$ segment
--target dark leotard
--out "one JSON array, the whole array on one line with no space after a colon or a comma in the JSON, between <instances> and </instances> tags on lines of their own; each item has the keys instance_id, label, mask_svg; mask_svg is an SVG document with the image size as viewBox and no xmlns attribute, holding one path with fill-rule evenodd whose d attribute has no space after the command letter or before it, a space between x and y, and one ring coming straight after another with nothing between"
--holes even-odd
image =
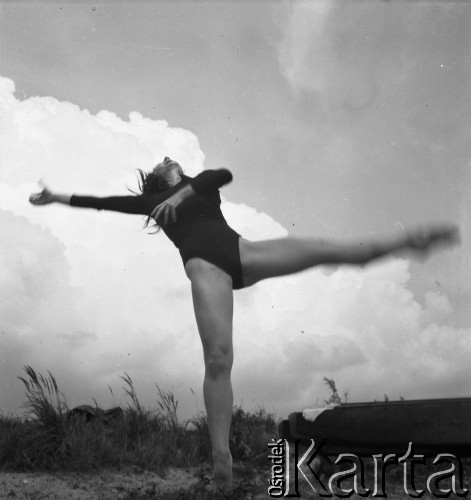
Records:
<instances>
[{"instance_id":1,"label":"dark leotard","mask_svg":"<svg viewBox=\"0 0 471 500\"><path fill-rule=\"evenodd\" d=\"M164 201L184 186L191 184L196 194L184 200L177 209L177 223L170 222L162 228L165 233L179 250L184 266L189 259L197 257L205 260L217 266L231 276L234 290L243 288L242 270L239 249L239 234L229 227L220 209L221 200L218 189L232 180L232 174L226 169L206 170L194 178L184 176L182 181L177 185L161 193L130 196L97 197L72 195L70 205L79 207L109 210L132 214L150 215L156 206Z\"/></svg>"}]
</instances>

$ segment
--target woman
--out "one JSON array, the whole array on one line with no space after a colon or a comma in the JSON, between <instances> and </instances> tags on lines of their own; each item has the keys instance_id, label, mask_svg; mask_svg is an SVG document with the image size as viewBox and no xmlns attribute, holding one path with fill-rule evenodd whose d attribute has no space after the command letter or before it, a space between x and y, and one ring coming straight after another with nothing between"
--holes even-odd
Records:
<instances>
[{"instance_id":1,"label":"woman","mask_svg":"<svg viewBox=\"0 0 471 500\"><path fill-rule=\"evenodd\" d=\"M218 486L230 484L232 477L232 459L229 447L229 434L233 403L232 387L230 377L233 360L232 331L233 290L249 286L263 279L290 274L323 264L353 264L362 265L393 252L408 250L424 253L436 245L457 242L459 232L453 227L443 227L413 232L395 241L346 244L334 243L312 239L286 238L267 241L251 242L241 237L227 225L220 209L221 202L218 189L233 179L231 173L226 169L205 171L194 178L185 176L179 164L167 157L149 173L141 172L140 195L101 198L53 193L45 187L41 192L30 197L31 204L42 205L57 202L74 206L148 215L147 225L152 217L179 249L186 273L191 283L193 303L197 324L203 347L205 364L204 397L212 448L215 481Z\"/></svg>"}]
</instances>

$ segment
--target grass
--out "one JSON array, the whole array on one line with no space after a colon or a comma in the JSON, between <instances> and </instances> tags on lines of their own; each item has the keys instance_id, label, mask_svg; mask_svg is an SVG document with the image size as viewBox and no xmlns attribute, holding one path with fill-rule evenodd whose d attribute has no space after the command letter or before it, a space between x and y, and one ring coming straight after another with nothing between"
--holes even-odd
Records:
<instances>
[{"instance_id":1,"label":"grass","mask_svg":"<svg viewBox=\"0 0 471 500\"><path fill-rule=\"evenodd\" d=\"M87 421L83 418L71 418L67 404L55 378L49 371L46 377L27 365L25 377L19 377L26 390L26 418L0 416L0 470L16 472L97 472L109 469L115 470L156 471L163 474L168 466L197 469L198 479L192 486L164 493L167 500L224 500L255 498L255 494L266 494L270 467L267 445L273 438L278 438L277 425L274 416L261 409L249 412L238 406L233 408L230 444L234 460L235 484L229 493L212 492L210 478L211 462L210 443L206 415L202 414L182 423L177 416L178 403L172 393L164 391L157 384L157 406L153 409L143 407L138 398L131 378L126 372L122 378L128 405L116 417L107 420L98 418ZM404 494L402 483L402 467L393 467L388 477L388 495L392 492L391 498L401 498ZM348 402L348 391L340 395L333 379L323 378L330 392L330 397L322 402L327 405ZM161 498L161 493L151 489L147 491L125 491L125 500ZM304 498L318 498L305 484L302 493ZM424 483L430 470L425 468L418 477L418 484ZM372 482L371 464L367 464L367 484ZM467 477L471 468L471 464L468 459L464 464ZM95 401L96 414L101 411Z\"/></svg>"},{"instance_id":2,"label":"grass","mask_svg":"<svg viewBox=\"0 0 471 500\"><path fill-rule=\"evenodd\" d=\"M129 403L120 416L105 422L97 418L87 422L82 418L69 418L69 409L54 377L50 372L45 376L35 372L33 368L26 366L26 377L19 377L26 389L26 418L0 416L0 469L6 471L78 471L85 472L129 466L158 471L170 466L181 467L197 466L203 463L209 464L211 455L206 414L201 414L188 421L180 422L177 415L178 403L171 392L167 392L156 386L158 398L156 409L144 408L139 401L130 376L126 373L122 378ZM234 460L253 463L266 463L267 443L278 434L274 417L263 410L248 412L237 406L233 410L231 437L231 448ZM100 410L95 401L96 411Z\"/></svg>"}]
</instances>

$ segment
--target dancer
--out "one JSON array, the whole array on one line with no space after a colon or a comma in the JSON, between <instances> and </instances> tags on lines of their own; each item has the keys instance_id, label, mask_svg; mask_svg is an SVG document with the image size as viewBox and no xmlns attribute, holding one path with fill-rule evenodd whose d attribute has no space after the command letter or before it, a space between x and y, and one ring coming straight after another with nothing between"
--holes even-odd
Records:
<instances>
[{"instance_id":1,"label":"dancer","mask_svg":"<svg viewBox=\"0 0 471 500\"><path fill-rule=\"evenodd\" d=\"M203 390L211 442L215 482L219 486L229 485L232 479L232 459L229 447L229 435L233 405L233 396L230 376L233 360L232 328L233 310L233 290L249 286L263 279L295 273L315 266L329 264L347 264L364 265L383 256L402 251L410 251L424 254L436 246L455 243L459 240L458 228L451 226L434 227L414 231L390 241L342 243L290 237L266 241L251 242L243 238L227 225L220 208L219 188L233 180L231 173L226 169L204 171L193 178L186 176L178 163L167 157L150 172L139 171L141 194L100 198L89 196L68 195L55 193L44 186L41 192L31 195L30 202L35 205L44 205L56 202L77 207L111 210L125 213L146 215L148 225L153 218L180 251L186 274L190 281L195 315L204 353L205 372Z\"/></svg>"}]
</instances>

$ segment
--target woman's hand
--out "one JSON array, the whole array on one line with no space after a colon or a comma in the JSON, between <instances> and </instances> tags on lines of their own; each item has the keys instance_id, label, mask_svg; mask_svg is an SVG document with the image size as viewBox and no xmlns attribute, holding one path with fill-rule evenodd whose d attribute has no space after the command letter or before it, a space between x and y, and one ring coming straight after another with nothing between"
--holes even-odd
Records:
<instances>
[{"instance_id":1,"label":"woman's hand","mask_svg":"<svg viewBox=\"0 0 471 500\"><path fill-rule=\"evenodd\" d=\"M43 188L41 192L33 194L29 197L29 201L34 205L44 205L52 203L56 201L55 196L43 183L42 181L39 181L39 185Z\"/></svg>"},{"instance_id":2,"label":"woman's hand","mask_svg":"<svg viewBox=\"0 0 471 500\"><path fill-rule=\"evenodd\" d=\"M151 216L158 224L163 225L167 225L170 219L174 223L176 222L177 218L176 210L177 208L183 200L183 198L179 192L177 192L161 203L155 207L151 214Z\"/></svg>"},{"instance_id":3,"label":"woman's hand","mask_svg":"<svg viewBox=\"0 0 471 500\"><path fill-rule=\"evenodd\" d=\"M155 207L150 216L160 225L166 225L171 220L174 224L177 219L177 215L176 211L178 206L187 198L195 194L195 192L191 185L187 185L175 193L164 201Z\"/></svg>"}]
</instances>

